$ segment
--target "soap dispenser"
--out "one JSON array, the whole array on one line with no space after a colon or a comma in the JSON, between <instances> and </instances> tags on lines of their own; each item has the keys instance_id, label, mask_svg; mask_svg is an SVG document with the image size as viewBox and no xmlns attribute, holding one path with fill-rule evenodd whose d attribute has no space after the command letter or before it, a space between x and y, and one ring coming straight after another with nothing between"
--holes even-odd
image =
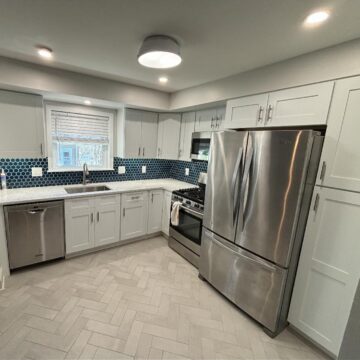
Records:
<instances>
[{"instance_id":1,"label":"soap dispenser","mask_svg":"<svg viewBox=\"0 0 360 360\"><path fill-rule=\"evenodd\" d=\"M4 190L7 188L6 179L6 175L4 169L1 170L0 179L1 185L1 189Z\"/></svg>"}]
</instances>

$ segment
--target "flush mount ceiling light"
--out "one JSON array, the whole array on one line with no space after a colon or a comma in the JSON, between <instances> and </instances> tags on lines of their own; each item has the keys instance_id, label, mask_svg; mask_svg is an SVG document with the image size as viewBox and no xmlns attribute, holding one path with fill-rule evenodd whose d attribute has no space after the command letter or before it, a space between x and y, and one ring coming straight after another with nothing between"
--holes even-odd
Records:
<instances>
[{"instance_id":1,"label":"flush mount ceiling light","mask_svg":"<svg viewBox=\"0 0 360 360\"><path fill-rule=\"evenodd\" d=\"M158 77L160 78L158 79L161 84L166 84L168 82L168 78L164 76L160 76L162 77Z\"/></svg>"},{"instance_id":2,"label":"flush mount ceiling light","mask_svg":"<svg viewBox=\"0 0 360 360\"><path fill-rule=\"evenodd\" d=\"M84 104L87 105L91 105L91 101L87 99L85 101L84 99Z\"/></svg>"},{"instance_id":3,"label":"flush mount ceiling light","mask_svg":"<svg viewBox=\"0 0 360 360\"><path fill-rule=\"evenodd\" d=\"M321 10L323 11L318 11L314 12L307 16L304 22L305 25L308 26L313 26L318 25L322 23L328 19L330 15L329 11Z\"/></svg>"},{"instance_id":4,"label":"flush mount ceiling light","mask_svg":"<svg viewBox=\"0 0 360 360\"><path fill-rule=\"evenodd\" d=\"M138 61L141 65L152 68L160 68L158 69L171 68L177 66L181 63L182 59L180 55L180 47L177 41L170 37L162 35L154 35L146 38L143 42L140 48L138 55Z\"/></svg>"},{"instance_id":5,"label":"flush mount ceiling light","mask_svg":"<svg viewBox=\"0 0 360 360\"><path fill-rule=\"evenodd\" d=\"M51 49L46 47L39 47L37 51L39 56L40 56L45 59L52 59L53 55L53 53Z\"/></svg>"}]
</instances>

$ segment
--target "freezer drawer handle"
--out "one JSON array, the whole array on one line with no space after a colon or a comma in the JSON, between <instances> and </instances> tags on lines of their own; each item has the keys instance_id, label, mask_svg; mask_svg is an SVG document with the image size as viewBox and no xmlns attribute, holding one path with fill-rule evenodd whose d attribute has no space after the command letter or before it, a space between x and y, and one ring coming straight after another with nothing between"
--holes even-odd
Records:
<instances>
[{"instance_id":1,"label":"freezer drawer handle","mask_svg":"<svg viewBox=\"0 0 360 360\"><path fill-rule=\"evenodd\" d=\"M276 267L274 266L272 266L267 263L266 262L259 259L255 259L242 253L236 251L231 248L232 247L227 246L213 236L208 232L206 232L206 235L210 237L213 242L214 242L221 247L233 253L238 256L240 256L246 259L247 260L257 264L263 267L272 272L274 272L276 271Z\"/></svg>"}]
</instances>

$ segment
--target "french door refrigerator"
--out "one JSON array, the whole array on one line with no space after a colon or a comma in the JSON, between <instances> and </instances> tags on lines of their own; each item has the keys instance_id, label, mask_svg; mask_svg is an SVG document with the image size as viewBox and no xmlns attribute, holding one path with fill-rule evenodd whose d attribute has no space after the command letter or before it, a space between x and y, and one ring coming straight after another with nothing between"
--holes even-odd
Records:
<instances>
[{"instance_id":1,"label":"french door refrigerator","mask_svg":"<svg viewBox=\"0 0 360 360\"><path fill-rule=\"evenodd\" d=\"M204 278L224 295L261 324L270 336L275 336L285 327L290 299L304 231L317 171L323 138L320 133L312 130L261 130L259 131L222 131L212 133L205 200L202 241L199 270L200 276Z\"/></svg>"}]
</instances>

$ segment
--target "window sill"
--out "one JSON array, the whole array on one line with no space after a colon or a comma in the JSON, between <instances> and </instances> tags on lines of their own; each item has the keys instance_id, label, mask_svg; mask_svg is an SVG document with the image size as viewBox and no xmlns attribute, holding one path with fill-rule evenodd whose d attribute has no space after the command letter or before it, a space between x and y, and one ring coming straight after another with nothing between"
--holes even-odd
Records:
<instances>
[{"instance_id":1,"label":"window sill","mask_svg":"<svg viewBox=\"0 0 360 360\"><path fill-rule=\"evenodd\" d=\"M69 168L71 169L48 169L47 173L69 172L83 172L83 169L75 169ZM115 171L115 169L113 168L100 168L92 169L94 168L89 168L88 170L89 172L104 171Z\"/></svg>"}]
</instances>

